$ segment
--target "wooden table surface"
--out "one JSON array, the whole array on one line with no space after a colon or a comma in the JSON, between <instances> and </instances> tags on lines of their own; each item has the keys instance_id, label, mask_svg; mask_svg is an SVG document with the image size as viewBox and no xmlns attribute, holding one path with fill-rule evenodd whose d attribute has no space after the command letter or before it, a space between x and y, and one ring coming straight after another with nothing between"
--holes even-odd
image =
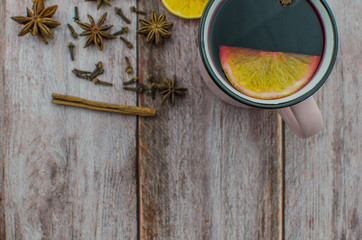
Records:
<instances>
[{"instance_id":1,"label":"wooden table surface","mask_svg":"<svg viewBox=\"0 0 362 240\"><path fill-rule=\"evenodd\" d=\"M358 0L328 0L338 23L340 39L339 52L335 67L328 81L315 96L325 120L325 130L308 140L297 138L273 111L261 110L242 110L223 103L204 86L197 64L198 52L197 36L199 20L184 20L167 13L160 0L114 0L111 5L122 7L132 20L131 31L126 37L138 46L130 50L119 40L106 41L104 51L100 52L94 47L83 49L86 39L72 40L65 23L72 23L79 33L81 29L72 21L74 5L79 6L81 19L86 21L86 14L91 14L97 19L105 12L109 12L107 22L115 24L114 31L125 25L111 7L104 6L97 12L95 3L76 0L63 1L47 0L47 5L60 5L55 18L63 24L54 31L56 39L45 46L40 40L29 35L22 38L16 37L22 26L10 20L10 16L24 15L27 7L31 7L31 0L0 0L0 135L0 239L122 239L192 240L287 239L362 239L362 106L361 91L362 40L361 22L362 2ZM121 82L132 77L124 72L124 56L129 56L141 79L151 72L157 77L177 75L179 84L189 88L188 96L178 101L175 108L160 104L160 98L153 102L150 97L124 91ZM112 103L144 106L156 108L159 115L155 118L143 118L99 112L54 105L50 104L52 92ZM168 19L174 23L173 37L161 47L154 47L135 34L138 17L127 10L133 5L166 14ZM75 78L71 72L73 68L92 69L97 61L103 61L106 73L100 79L114 82L114 88L103 87ZM70 40L76 44L76 61L70 61L67 45Z\"/></svg>"}]
</instances>

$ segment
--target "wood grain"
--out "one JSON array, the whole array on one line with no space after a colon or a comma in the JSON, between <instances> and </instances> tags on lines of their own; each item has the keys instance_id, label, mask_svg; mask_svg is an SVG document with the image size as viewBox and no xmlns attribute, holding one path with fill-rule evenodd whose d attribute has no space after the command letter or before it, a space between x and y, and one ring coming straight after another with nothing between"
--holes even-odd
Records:
<instances>
[{"instance_id":1,"label":"wood grain","mask_svg":"<svg viewBox=\"0 0 362 240\"><path fill-rule=\"evenodd\" d=\"M5 168L4 183L0 182L5 200L5 232L3 228L0 236L10 239L137 239L136 152L136 117L90 111L53 105L51 103L51 92L57 92L107 102L131 105L136 105L137 100L135 96L122 90L122 80L129 77L124 71L124 56L128 55L134 65L136 58L136 49L128 50L120 40L106 41L104 52L100 52L94 46L84 50L85 38L72 40L65 23L71 23L79 33L81 29L72 21L75 3L80 7L81 20L87 21L86 14L91 14L97 20L105 11L109 12L106 24L115 23L114 31L118 30L124 25L112 8L104 6L100 11L96 11L96 3L77 1L46 1L47 6L58 3L59 7L55 19L63 23L61 27L54 30L56 38L46 46L40 40L29 35L22 38L16 36L22 27L10 20L10 16L26 14L26 7L31 6L31 0L18 1L2 1L1 18L6 19L5 26L6 35L1 33L1 46L7 46L0 55L6 60L1 73L1 144L0 155ZM113 88L97 86L84 80L76 79L71 72L74 67L92 70L98 61L103 61L106 73L99 78L115 83ZM76 46L76 62L71 62L67 47L68 41L73 41ZM128 9L136 1L127 1L119 5ZM129 14L133 22L131 28L135 28L136 21L134 15ZM136 34L132 32L128 36L130 40L135 41ZM3 220L4 213L0 212L0 220Z\"/></svg>"},{"instance_id":2,"label":"wood grain","mask_svg":"<svg viewBox=\"0 0 362 240\"><path fill-rule=\"evenodd\" d=\"M197 65L198 51L197 32L199 21L181 19L168 13L159 0L139 1L113 1L116 6L121 7L132 22L131 29L136 29L136 15L128 12L129 7L138 4L140 9L154 9L174 22L173 37L160 47L147 44L142 36L137 38L134 30L124 37L138 44L138 48L128 50L120 40L105 41L104 53L94 48L82 49L86 39L72 40L65 23L71 23L77 31L81 31L72 20L74 4L79 6L82 21L87 21L86 14L90 13L97 20L105 11L109 12L106 24L114 23L113 33L126 24L107 5L96 11L96 2L47 0L47 5L60 4L55 19L64 24L54 31L56 39L46 46L38 39L28 36L16 38L21 26L10 20L10 16L25 14L25 9L31 5L31 0L8 1L0 0L0 239L155 239L159 240L188 239L226 240L245 239L362 239L362 166L361 83L361 13L361 1L328 1L336 17L340 35L340 50L335 69L324 87L315 95L325 119L325 131L309 140L298 139L281 121L273 111L243 110L227 105L215 97L204 85ZM161 106L160 96L155 102L149 96L123 91L121 82L134 77L125 73L124 56L128 56L141 79L151 72L158 79L176 74L179 85L189 88L188 95L178 100L175 109L167 103ZM56 106L50 104L52 92L77 96L99 101L156 108L158 113L157 118L149 119ZM103 87L75 78L71 72L73 68L92 70L98 61L103 61L106 72L100 79L115 83L113 88ZM76 44L76 62L71 62L66 46L70 40Z\"/></svg>"},{"instance_id":3,"label":"wood grain","mask_svg":"<svg viewBox=\"0 0 362 240\"><path fill-rule=\"evenodd\" d=\"M3 0L0 3L0 60L1 64L0 75L0 239L5 239L5 207L4 209L5 204L4 179L4 166L5 150L4 145L5 147L4 128L6 119L4 113L4 109L5 100L4 95L5 73L5 68L3 64L5 60L4 54L5 50L5 40L4 36L6 35L5 26L5 19L1 16L5 16L5 1Z\"/></svg>"},{"instance_id":4,"label":"wood grain","mask_svg":"<svg viewBox=\"0 0 362 240\"><path fill-rule=\"evenodd\" d=\"M362 170L362 123L361 119L362 107L362 101L361 97L362 89L360 82L361 78L362 50L361 45L362 33L361 25L362 19L361 15L362 5L361 1L345 1L332 0L327 1L334 12L339 29L340 42L338 58L334 70L324 86L315 96L318 102L325 120L325 128L323 132L308 140L298 139L290 130L286 128L286 174L285 239L362 239L362 180L361 176Z\"/></svg>"},{"instance_id":5,"label":"wood grain","mask_svg":"<svg viewBox=\"0 0 362 240\"><path fill-rule=\"evenodd\" d=\"M160 106L161 98L153 102L149 96L139 96L140 105L156 108L159 115L154 119L139 119L139 166L140 188L140 233L141 239L167 240L172 239L277 239L279 235L278 229L279 219L279 193L280 179L278 175L279 166L278 155L278 130L277 115L271 111L246 111L227 105L214 96L204 85L197 66L198 51L197 36L199 20L184 20L169 14L158 0L139 2L139 9L155 9L157 13L165 13L170 21L174 22L173 37L160 47L156 47L145 42L143 35L139 39L139 74L142 80L149 73L154 73L158 80L163 75L170 77L176 73L179 85L189 88L187 96L182 99L177 99L176 107L172 108L168 103Z\"/></svg>"}]
</instances>

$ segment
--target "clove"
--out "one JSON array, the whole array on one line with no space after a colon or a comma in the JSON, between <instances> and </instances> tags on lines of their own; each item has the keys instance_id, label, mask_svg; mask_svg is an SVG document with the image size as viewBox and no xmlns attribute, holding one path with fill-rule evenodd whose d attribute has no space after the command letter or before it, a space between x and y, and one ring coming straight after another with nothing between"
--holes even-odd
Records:
<instances>
[{"instance_id":1,"label":"clove","mask_svg":"<svg viewBox=\"0 0 362 240\"><path fill-rule=\"evenodd\" d=\"M123 87L124 90L137 92L138 93L143 93L144 91L144 89L140 87Z\"/></svg>"},{"instance_id":2,"label":"clove","mask_svg":"<svg viewBox=\"0 0 362 240\"><path fill-rule=\"evenodd\" d=\"M134 6L133 5L130 9L131 12L137 13L143 15L147 15L147 13L138 9Z\"/></svg>"},{"instance_id":3,"label":"clove","mask_svg":"<svg viewBox=\"0 0 362 240\"><path fill-rule=\"evenodd\" d=\"M75 68L73 71L73 73L76 72L82 74L90 74L93 72L80 70Z\"/></svg>"},{"instance_id":4,"label":"clove","mask_svg":"<svg viewBox=\"0 0 362 240\"><path fill-rule=\"evenodd\" d=\"M69 31L70 29L71 35L74 39L77 39L78 35L74 29L72 25L68 24L67 24Z\"/></svg>"},{"instance_id":5,"label":"clove","mask_svg":"<svg viewBox=\"0 0 362 240\"><path fill-rule=\"evenodd\" d=\"M133 44L131 43L127 40L121 36L120 39L121 40L126 44L129 49L133 48Z\"/></svg>"},{"instance_id":6,"label":"clove","mask_svg":"<svg viewBox=\"0 0 362 240\"><path fill-rule=\"evenodd\" d=\"M111 83L102 81L97 78L100 75L104 73L103 64L101 61L96 64L96 69L92 72L80 70L75 68L72 72L79 78L87 80L92 82L97 85L109 86L113 86L113 84Z\"/></svg>"},{"instance_id":7,"label":"clove","mask_svg":"<svg viewBox=\"0 0 362 240\"><path fill-rule=\"evenodd\" d=\"M103 64L101 61L96 64L96 68L89 76L89 80L91 80L91 81L96 78L100 75L104 73Z\"/></svg>"},{"instance_id":8,"label":"clove","mask_svg":"<svg viewBox=\"0 0 362 240\"><path fill-rule=\"evenodd\" d=\"M113 36L117 36L125 33L128 33L129 29L129 27L125 26L127 27L122 27L122 29L121 30L114 33L113 32Z\"/></svg>"},{"instance_id":9,"label":"clove","mask_svg":"<svg viewBox=\"0 0 362 240\"><path fill-rule=\"evenodd\" d=\"M74 10L75 16L74 14L73 20L74 18L74 22L80 21L78 9L78 7L75 7Z\"/></svg>"},{"instance_id":10,"label":"clove","mask_svg":"<svg viewBox=\"0 0 362 240\"><path fill-rule=\"evenodd\" d=\"M145 93L151 96L152 96L152 92L151 88L150 88L146 85L142 83L139 83L139 87L143 89Z\"/></svg>"},{"instance_id":11,"label":"clove","mask_svg":"<svg viewBox=\"0 0 362 240\"><path fill-rule=\"evenodd\" d=\"M126 56L125 58L127 66L126 71L128 74L132 74L133 73L133 69L130 62L129 58Z\"/></svg>"},{"instance_id":12,"label":"clove","mask_svg":"<svg viewBox=\"0 0 362 240\"><path fill-rule=\"evenodd\" d=\"M68 45L68 46L70 52L71 60L74 61L74 48L75 46L71 41Z\"/></svg>"},{"instance_id":13,"label":"clove","mask_svg":"<svg viewBox=\"0 0 362 240\"><path fill-rule=\"evenodd\" d=\"M110 86L114 86L113 85L112 83L102 81L97 78L95 78L91 81L96 85Z\"/></svg>"},{"instance_id":14,"label":"clove","mask_svg":"<svg viewBox=\"0 0 362 240\"><path fill-rule=\"evenodd\" d=\"M132 79L123 83L124 86L130 85L134 83L137 83L139 79L138 77L133 77Z\"/></svg>"},{"instance_id":15,"label":"clove","mask_svg":"<svg viewBox=\"0 0 362 240\"><path fill-rule=\"evenodd\" d=\"M150 82L151 82L152 85L151 86L150 92L153 100L155 100L156 96L157 87L153 85L154 81L153 75L152 74L148 74L146 77L146 79Z\"/></svg>"},{"instance_id":16,"label":"clove","mask_svg":"<svg viewBox=\"0 0 362 240\"><path fill-rule=\"evenodd\" d=\"M130 24L131 22L124 14L121 8L115 7L115 13L121 17L127 24Z\"/></svg>"}]
</instances>

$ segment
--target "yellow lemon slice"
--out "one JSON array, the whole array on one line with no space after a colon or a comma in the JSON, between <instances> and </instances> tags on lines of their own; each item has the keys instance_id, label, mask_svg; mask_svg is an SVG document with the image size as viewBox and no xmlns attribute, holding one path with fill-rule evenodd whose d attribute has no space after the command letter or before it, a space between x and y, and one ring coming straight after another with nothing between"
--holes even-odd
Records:
<instances>
[{"instance_id":1,"label":"yellow lemon slice","mask_svg":"<svg viewBox=\"0 0 362 240\"><path fill-rule=\"evenodd\" d=\"M301 54L280 52L271 52L253 49L234 47L220 46L220 58L222 67L227 77L234 87L246 95L259 99L276 99L288 96L298 91L306 85L311 79L319 66L320 60L320 56L314 56Z\"/></svg>"},{"instance_id":2,"label":"yellow lemon slice","mask_svg":"<svg viewBox=\"0 0 362 240\"><path fill-rule=\"evenodd\" d=\"M189 19L196 19L200 18L206 5L208 2L208 0L162 0L162 2L168 11L169 11L173 14L182 18Z\"/></svg>"}]
</instances>

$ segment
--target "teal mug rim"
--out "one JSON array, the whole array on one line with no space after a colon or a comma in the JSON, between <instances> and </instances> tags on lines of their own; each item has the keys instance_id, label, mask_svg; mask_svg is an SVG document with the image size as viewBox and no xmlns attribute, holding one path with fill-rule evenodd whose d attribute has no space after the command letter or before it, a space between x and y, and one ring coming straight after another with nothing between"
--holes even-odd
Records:
<instances>
[{"instance_id":1,"label":"teal mug rim","mask_svg":"<svg viewBox=\"0 0 362 240\"><path fill-rule=\"evenodd\" d=\"M222 84L212 69L211 64L205 59L206 51L204 35L206 18L207 18L210 9L213 4L216 0L210 0L206 6L202 15L200 22L198 35L199 45L199 49L202 61L210 77L214 82L222 91L235 100L248 106L266 109L275 109L289 107L299 103L305 100L311 96L322 87L330 75L334 67L336 61L338 50L339 41L338 36L338 31L336 22L333 14L329 6L325 0L318 0L322 4L326 10L331 21L334 38L333 51L331 59L328 67L323 76L317 84L310 90L299 97L289 101L275 104L270 104L254 102L244 98L236 94ZM226 1L228 0L221 0Z\"/></svg>"}]
</instances>

